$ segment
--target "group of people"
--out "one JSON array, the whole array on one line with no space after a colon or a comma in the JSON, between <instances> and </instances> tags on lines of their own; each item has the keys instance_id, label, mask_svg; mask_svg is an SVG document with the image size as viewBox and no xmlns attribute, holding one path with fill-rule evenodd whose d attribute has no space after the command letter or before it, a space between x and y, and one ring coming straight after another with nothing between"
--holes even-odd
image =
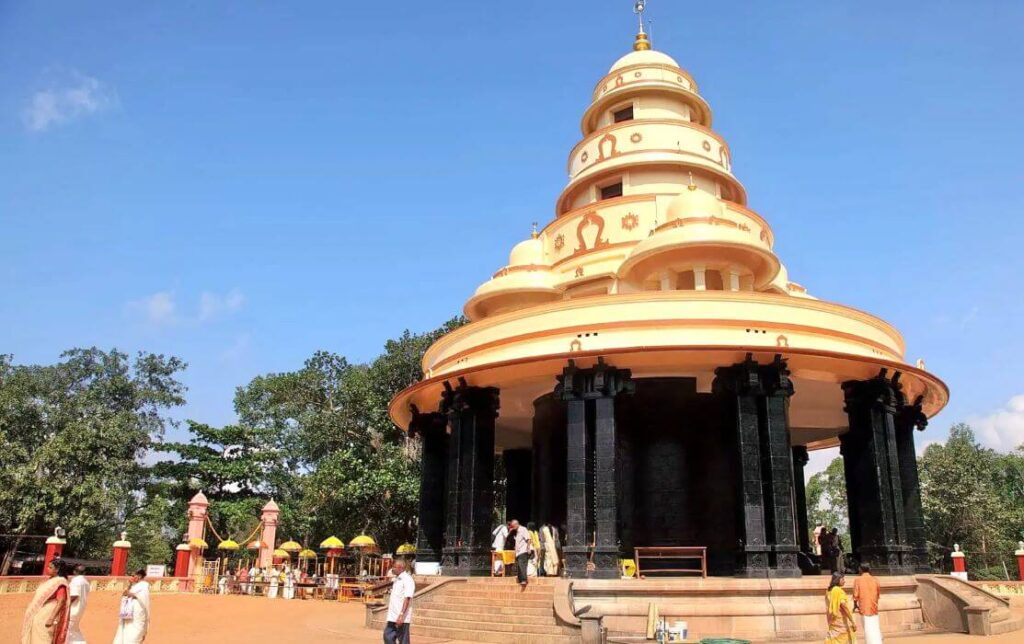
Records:
<instances>
[{"instance_id":1,"label":"group of people","mask_svg":"<svg viewBox=\"0 0 1024 644\"><path fill-rule=\"evenodd\" d=\"M514 519L506 523L498 525L492 532L492 550L499 552L513 551L519 583L525 586L529 577L542 576L558 576L561 570L562 556L561 533L557 527L545 524L538 530L535 523L529 522L524 528L518 520ZM494 574L502 574L505 563L502 557L494 560Z\"/></svg>"},{"instance_id":2,"label":"group of people","mask_svg":"<svg viewBox=\"0 0 1024 644\"><path fill-rule=\"evenodd\" d=\"M286 565L282 568L271 566L260 568L254 564L248 568L241 567L237 570L229 569L218 581L218 594L228 594L237 593L251 595L255 595L257 591L265 586L266 596L272 599L277 598L280 590L283 599L292 599L296 597L296 585L301 584L307 584L316 580L306 572Z\"/></svg>"},{"instance_id":3,"label":"group of people","mask_svg":"<svg viewBox=\"0 0 1024 644\"><path fill-rule=\"evenodd\" d=\"M854 644L857 630L854 613L858 612L862 615L866 644L882 644L882 638L879 614L879 604L881 588L877 579L870 574L870 565L863 562L859 567L860 573L853 586L853 604L851 608L849 597L844 589L845 575L840 571L833 571L826 595L827 622L828 626L825 644Z\"/></svg>"},{"instance_id":4,"label":"group of people","mask_svg":"<svg viewBox=\"0 0 1024 644\"><path fill-rule=\"evenodd\" d=\"M86 640L81 628L81 621L87 606L90 586L83 566L79 565L74 567L60 559L54 559L48 565L46 571L47 580L40 584L28 606L23 622L21 644L84 644ZM118 616L118 625L113 644L140 644L145 640L150 621L150 601L149 586L145 579L145 569L131 574L129 587L122 593Z\"/></svg>"},{"instance_id":5,"label":"group of people","mask_svg":"<svg viewBox=\"0 0 1024 644\"><path fill-rule=\"evenodd\" d=\"M818 525L814 531L814 545L815 553L820 559L822 569L827 569L834 572L843 572L845 568L844 552L842 539L837 528Z\"/></svg>"}]
</instances>

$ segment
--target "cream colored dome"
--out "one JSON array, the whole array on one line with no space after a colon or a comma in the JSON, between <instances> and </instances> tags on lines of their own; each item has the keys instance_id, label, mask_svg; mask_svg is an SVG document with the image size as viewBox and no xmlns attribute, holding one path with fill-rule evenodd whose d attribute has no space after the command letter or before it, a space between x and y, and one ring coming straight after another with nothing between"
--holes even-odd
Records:
<instances>
[{"instance_id":1,"label":"cream colored dome","mask_svg":"<svg viewBox=\"0 0 1024 644\"><path fill-rule=\"evenodd\" d=\"M668 65L674 67L679 68L678 63L671 57L664 53L653 50L642 50L638 51L633 51L623 56L616 61L608 72L611 73L628 66L639 65Z\"/></svg>"},{"instance_id":2,"label":"cream colored dome","mask_svg":"<svg viewBox=\"0 0 1024 644\"><path fill-rule=\"evenodd\" d=\"M531 238L518 243L512 250L509 257L509 266L524 266L544 264L544 251L543 242L538 238Z\"/></svg>"},{"instance_id":3,"label":"cream colored dome","mask_svg":"<svg viewBox=\"0 0 1024 644\"><path fill-rule=\"evenodd\" d=\"M703 190L699 189L694 185L690 186L671 201L667 209L667 221L697 216L708 217L722 215L722 204L715 196Z\"/></svg>"}]
</instances>

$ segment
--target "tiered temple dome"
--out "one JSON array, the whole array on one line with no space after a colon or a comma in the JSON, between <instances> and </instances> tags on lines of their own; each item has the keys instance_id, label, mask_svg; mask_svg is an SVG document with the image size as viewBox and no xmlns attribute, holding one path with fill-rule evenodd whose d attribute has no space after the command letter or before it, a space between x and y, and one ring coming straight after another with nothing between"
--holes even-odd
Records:
<instances>
[{"instance_id":1,"label":"tiered temple dome","mask_svg":"<svg viewBox=\"0 0 1024 644\"><path fill-rule=\"evenodd\" d=\"M556 199L553 220L513 247L507 263L478 288L464 307L470 323L440 338L423 356L424 380L397 394L388 410L396 423L424 437L419 541L422 561L436 562L458 574L486 574L492 506L493 461L500 453L508 476L507 515L567 528L566 560L570 575L587 574L587 557L593 556L597 576L616 576L616 559L636 545L705 545L714 574L798 576L797 552L808 550L802 469L808 451L842 444L851 496L851 541L862 558L888 573L926 569L913 433L948 402L948 389L936 376L906 362L904 339L892 325L868 313L812 297L790 276L774 250L775 236L765 218L747 205L747 193L733 172L731 150L711 126L711 111L690 75L669 56L653 50L641 30L632 52L620 58L597 83L581 123L582 138L568 154L568 183Z\"/></svg>"}]
</instances>

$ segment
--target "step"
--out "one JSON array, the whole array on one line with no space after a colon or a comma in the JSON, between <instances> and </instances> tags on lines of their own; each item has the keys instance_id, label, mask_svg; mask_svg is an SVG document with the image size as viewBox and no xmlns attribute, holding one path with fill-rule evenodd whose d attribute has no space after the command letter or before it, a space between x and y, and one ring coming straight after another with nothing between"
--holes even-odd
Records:
<instances>
[{"instance_id":1,"label":"step","mask_svg":"<svg viewBox=\"0 0 1024 644\"><path fill-rule=\"evenodd\" d=\"M486 597L478 598L452 597L444 596L429 596L414 601L414 606L424 606L432 604L444 607L456 606L455 607L472 605L476 606L513 608L517 607L532 608L550 608L554 605L551 598L541 600L521 599L517 600L507 599L497 599Z\"/></svg>"},{"instance_id":2,"label":"step","mask_svg":"<svg viewBox=\"0 0 1024 644\"><path fill-rule=\"evenodd\" d=\"M446 597L458 597L462 599L472 600L485 598L490 599L507 599L540 600L550 601L555 597L554 593L539 593L535 591L510 591L482 590L478 591L464 590L442 590L436 592Z\"/></svg>"},{"instance_id":3,"label":"step","mask_svg":"<svg viewBox=\"0 0 1024 644\"><path fill-rule=\"evenodd\" d=\"M424 600L416 601L415 607L416 611L425 610L454 611L466 614L495 614L514 616L518 615L531 616L549 616L553 614L553 609L550 603L543 607L527 607L518 605L510 606L484 606L472 604L467 605L439 602L431 602Z\"/></svg>"},{"instance_id":4,"label":"step","mask_svg":"<svg viewBox=\"0 0 1024 644\"><path fill-rule=\"evenodd\" d=\"M474 642L484 642L502 644L580 644L580 635L526 634L516 634L463 629L457 628L445 628L421 625L414 622L411 631L414 636Z\"/></svg>"},{"instance_id":5,"label":"step","mask_svg":"<svg viewBox=\"0 0 1024 644\"><path fill-rule=\"evenodd\" d=\"M413 623L431 627L448 628L485 632L510 634L564 634L579 633L574 629L553 625L538 625L503 622L489 622L485 624L479 621L455 619L446 619L423 617L414 614Z\"/></svg>"},{"instance_id":6,"label":"step","mask_svg":"<svg viewBox=\"0 0 1024 644\"><path fill-rule=\"evenodd\" d=\"M426 608L418 608L415 613L416 619L436 619L457 620L480 624L482 628L487 628L484 624L497 623L519 625L558 626L553 613L549 610L547 615L531 615L500 613L469 613L455 609L446 610Z\"/></svg>"}]
</instances>

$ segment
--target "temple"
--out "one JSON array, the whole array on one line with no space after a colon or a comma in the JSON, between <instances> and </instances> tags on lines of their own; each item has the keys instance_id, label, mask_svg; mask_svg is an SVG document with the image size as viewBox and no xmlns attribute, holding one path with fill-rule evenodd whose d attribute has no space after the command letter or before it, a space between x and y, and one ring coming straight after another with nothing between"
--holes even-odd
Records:
<instances>
[{"instance_id":1,"label":"temple","mask_svg":"<svg viewBox=\"0 0 1024 644\"><path fill-rule=\"evenodd\" d=\"M568 154L568 184L556 199L553 219L513 248L507 261L464 305L470 323L439 339L423 357L424 379L396 396L389 409L394 422L423 438L418 547L420 561L439 562L445 575L489 575L495 459L503 459L507 478L507 516L564 527L566 568L570 577L617 578L619 561L639 546L705 546L711 575L747 577L800 577L800 552L810 550L803 472L810 451L839 445L845 466L853 553L880 574L909 574L928 570L913 434L949 400L947 386L923 367L906 363L904 340L894 327L871 314L817 298L792 279L774 250L775 236L766 219L748 206L748 194L733 172L732 150L712 128L712 113L693 78L668 55L654 50L642 28L632 48L599 79L581 121L582 138Z\"/></svg>"}]
</instances>

